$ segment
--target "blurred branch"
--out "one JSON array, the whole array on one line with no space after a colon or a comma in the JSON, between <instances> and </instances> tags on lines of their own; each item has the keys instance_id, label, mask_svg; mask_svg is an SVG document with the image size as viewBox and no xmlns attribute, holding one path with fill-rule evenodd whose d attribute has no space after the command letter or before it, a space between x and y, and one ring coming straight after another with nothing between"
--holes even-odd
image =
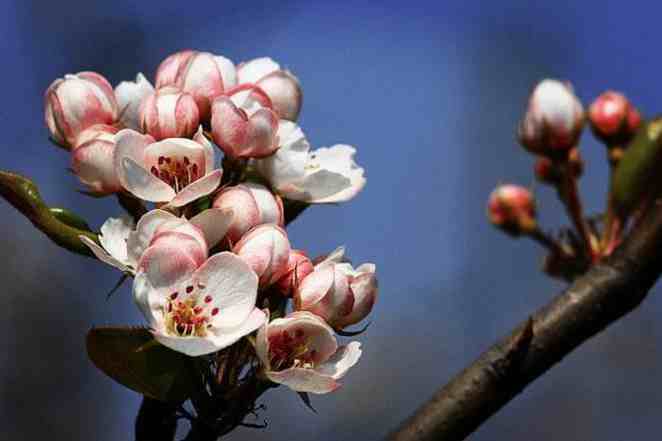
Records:
<instances>
[{"instance_id":1,"label":"blurred branch","mask_svg":"<svg viewBox=\"0 0 662 441\"><path fill-rule=\"evenodd\" d=\"M73 215L66 213L54 213L43 201L36 185L30 180L20 175L9 172L0 171L0 195L6 199L9 203L26 217L34 226L45 234L56 244L73 252L87 256L93 256L87 246L80 241L79 236L84 235L97 242L97 235L88 230L79 228L80 222L67 223L66 219Z\"/></svg>"},{"instance_id":2,"label":"blurred branch","mask_svg":"<svg viewBox=\"0 0 662 441\"><path fill-rule=\"evenodd\" d=\"M172 404L152 399L144 396L136 419L135 428L135 441L172 441L175 437L177 426L177 405Z\"/></svg>"},{"instance_id":3,"label":"blurred branch","mask_svg":"<svg viewBox=\"0 0 662 441\"><path fill-rule=\"evenodd\" d=\"M639 225L609 259L595 265L552 301L518 326L507 336L496 343L442 388L396 431L389 436L390 441L462 440L477 429L481 424L505 405L528 385L584 342L638 306L646 296L662 272L662 204L658 201Z\"/></svg>"}]
</instances>

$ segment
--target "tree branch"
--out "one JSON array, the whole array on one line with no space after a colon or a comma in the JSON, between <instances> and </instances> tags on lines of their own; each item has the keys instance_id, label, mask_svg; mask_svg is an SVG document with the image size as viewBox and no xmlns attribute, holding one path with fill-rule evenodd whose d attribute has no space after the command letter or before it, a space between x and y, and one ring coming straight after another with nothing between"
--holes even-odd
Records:
<instances>
[{"instance_id":1,"label":"tree branch","mask_svg":"<svg viewBox=\"0 0 662 441\"><path fill-rule=\"evenodd\" d=\"M136 419L135 428L135 441L171 441L174 439L177 427L176 405L171 404L152 399L144 396Z\"/></svg>"},{"instance_id":2,"label":"tree branch","mask_svg":"<svg viewBox=\"0 0 662 441\"><path fill-rule=\"evenodd\" d=\"M612 257L594 266L562 293L490 348L442 388L396 431L389 436L390 441L427 441L438 440L451 441L464 439L532 382L581 344L638 306L645 297L662 272L662 205L658 202Z\"/></svg>"}]
</instances>

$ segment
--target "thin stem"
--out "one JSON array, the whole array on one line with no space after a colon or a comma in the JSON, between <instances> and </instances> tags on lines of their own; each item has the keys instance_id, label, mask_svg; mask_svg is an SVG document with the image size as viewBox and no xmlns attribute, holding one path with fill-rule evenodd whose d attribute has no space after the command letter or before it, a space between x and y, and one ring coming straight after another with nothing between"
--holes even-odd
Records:
<instances>
[{"instance_id":1,"label":"thin stem","mask_svg":"<svg viewBox=\"0 0 662 441\"><path fill-rule=\"evenodd\" d=\"M579 196L576 178L573 176L568 164L563 164L563 167L560 186L558 189L560 197L566 208L567 212L585 247L585 251L588 258L594 262L597 260L598 253L596 252L597 244L597 239L592 235L584 218L582 204Z\"/></svg>"}]
</instances>

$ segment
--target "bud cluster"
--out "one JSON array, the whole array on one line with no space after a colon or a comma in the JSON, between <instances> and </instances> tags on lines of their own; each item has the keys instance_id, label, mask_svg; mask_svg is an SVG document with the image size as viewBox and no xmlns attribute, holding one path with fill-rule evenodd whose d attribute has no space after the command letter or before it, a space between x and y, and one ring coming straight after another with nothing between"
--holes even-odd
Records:
<instances>
[{"instance_id":1,"label":"bud cluster","mask_svg":"<svg viewBox=\"0 0 662 441\"><path fill-rule=\"evenodd\" d=\"M298 392L326 393L338 388L340 379L362 354L358 341L339 346L336 334L343 336L344 328L362 322L371 311L377 297L376 265L367 263L354 269L338 251L314 262L303 250L293 248L286 227L287 199L301 204L336 203L351 199L365 186L364 170L354 162L355 148L344 144L313 150L297 122L302 104L302 90L297 78L270 58L260 58L236 65L230 59L206 52L187 50L168 56L157 69L154 85L142 74L113 88L100 73L83 72L54 81L45 94L45 119L53 140L70 151L73 171L89 193L98 196L115 194L132 217L109 218L102 226L97 242L89 235L79 236L97 258L133 277L133 295L157 343L189 356L215 360L207 377L218 381L209 387L225 396L230 386L258 378L289 386ZM290 298L293 311L288 313Z\"/></svg>"},{"instance_id":2,"label":"bud cluster","mask_svg":"<svg viewBox=\"0 0 662 441\"><path fill-rule=\"evenodd\" d=\"M591 104L587 116L582 104L569 83L547 78L535 86L529 98L526 110L518 127L518 138L524 148L535 155L534 174L539 181L556 189L574 228L564 228L556 238L539 229L533 195L528 189L514 185L503 185L496 188L488 199L488 216L491 223L512 236L524 235L537 241L549 250L544 269L550 275L570 280L587 270L590 266L612 252L621 239L628 215L623 208L626 204L621 201L626 198L629 205L637 205L630 200L636 194L649 194L651 189L644 189L646 176L651 176L649 163L657 158L658 132L652 126L642 135L634 139L643 121L640 113L623 94L612 91L604 92ZM601 222L584 217L577 182L585 169L578 146L586 118L595 136L606 145L612 178L606 212ZM619 164L623 158L625 163L621 168ZM632 154L627 155L631 144Z\"/></svg>"}]
</instances>

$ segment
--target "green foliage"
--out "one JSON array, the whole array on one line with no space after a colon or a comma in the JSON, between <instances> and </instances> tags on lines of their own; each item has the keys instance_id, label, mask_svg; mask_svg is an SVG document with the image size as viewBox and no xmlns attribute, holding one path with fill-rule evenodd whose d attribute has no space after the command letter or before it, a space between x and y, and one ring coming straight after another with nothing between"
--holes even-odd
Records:
<instances>
[{"instance_id":1,"label":"green foliage","mask_svg":"<svg viewBox=\"0 0 662 441\"><path fill-rule=\"evenodd\" d=\"M87 334L87 348L88 356L97 368L116 381L126 387L156 400L179 403L184 401L201 388L202 378L197 372L193 358L172 350L158 343L149 331L143 328L117 327L92 328Z\"/></svg>"}]
</instances>

